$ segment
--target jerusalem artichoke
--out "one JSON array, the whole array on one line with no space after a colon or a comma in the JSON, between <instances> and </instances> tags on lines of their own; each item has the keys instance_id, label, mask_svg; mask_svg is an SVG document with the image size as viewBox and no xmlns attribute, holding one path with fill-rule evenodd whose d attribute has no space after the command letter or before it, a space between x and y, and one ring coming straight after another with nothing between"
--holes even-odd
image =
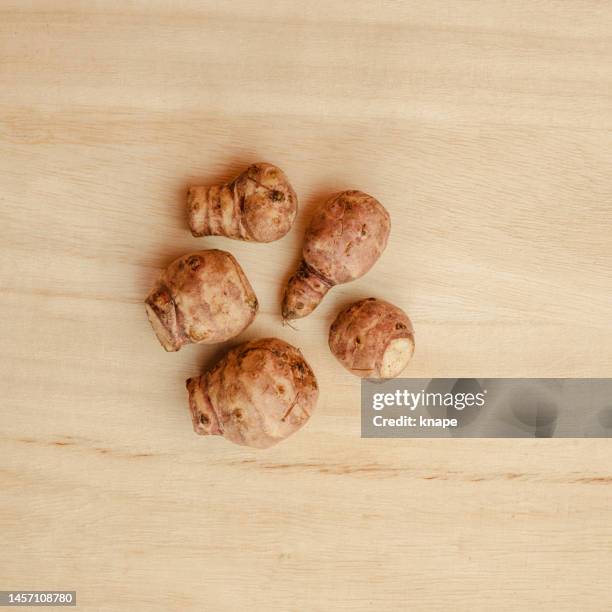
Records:
<instances>
[{"instance_id":1,"label":"jerusalem artichoke","mask_svg":"<svg viewBox=\"0 0 612 612\"><path fill-rule=\"evenodd\" d=\"M310 314L333 285L345 283L361 277L373 266L385 248L390 230L390 217L385 208L374 198L360 191L351 190L339 193L326 202L315 214L306 232L301 261L297 271L288 282L282 304L283 319L297 319Z\"/></svg>"},{"instance_id":2,"label":"jerusalem artichoke","mask_svg":"<svg viewBox=\"0 0 612 612\"><path fill-rule=\"evenodd\" d=\"M398 376L405 368L412 357L415 348L413 327L409 317L399 308L385 301L373 298L369 298L354 303L339 313L330 328L329 345L331 351L344 367L354 374L361 377L392 378Z\"/></svg>"},{"instance_id":3,"label":"jerusalem artichoke","mask_svg":"<svg viewBox=\"0 0 612 612\"><path fill-rule=\"evenodd\" d=\"M201 435L220 435L237 444L259 448L267 448L290 436L305 424L316 404L318 389L314 374L299 350L279 339L267 338L241 344L232 350L210 370L200 376L187 379L186 384L189 395L189 404L195 432Z\"/></svg>"},{"instance_id":4,"label":"jerusalem artichoke","mask_svg":"<svg viewBox=\"0 0 612 612\"><path fill-rule=\"evenodd\" d=\"M258 310L258 300L240 265L230 253L220 250L205 250L183 256L172 262L163 273L145 301L147 315L160 342L167 351L178 351L184 344L193 343L208 344L222 342L236 336L252 322Z\"/></svg>"},{"instance_id":5,"label":"jerusalem artichoke","mask_svg":"<svg viewBox=\"0 0 612 612\"><path fill-rule=\"evenodd\" d=\"M271 242L283 237L291 228L297 212L297 197L285 174L276 166L266 163L258 163L250 166L230 183L211 186L193 186L189 189L187 201L189 225L193 236L219 235L242 240L260 242Z\"/></svg>"}]
</instances>

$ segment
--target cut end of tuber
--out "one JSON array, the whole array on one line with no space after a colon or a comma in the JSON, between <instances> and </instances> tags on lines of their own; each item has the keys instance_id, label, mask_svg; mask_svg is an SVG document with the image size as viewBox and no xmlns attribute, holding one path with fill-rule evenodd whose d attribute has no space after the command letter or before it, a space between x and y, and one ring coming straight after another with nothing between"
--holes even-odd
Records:
<instances>
[{"instance_id":1,"label":"cut end of tuber","mask_svg":"<svg viewBox=\"0 0 612 612\"><path fill-rule=\"evenodd\" d=\"M155 288L150 294L145 301L145 306L148 318L159 341L165 350L169 352L175 352L179 350L184 343L184 338L179 333L175 305L168 291L164 288Z\"/></svg>"},{"instance_id":2,"label":"cut end of tuber","mask_svg":"<svg viewBox=\"0 0 612 612\"><path fill-rule=\"evenodd\" d=\"M383 355L380 370L380 378L393 378L397 376L406 368L412 357L414 352L414 341L410 338L398 338L390 341Z\"/></svg>"}]
</instances>

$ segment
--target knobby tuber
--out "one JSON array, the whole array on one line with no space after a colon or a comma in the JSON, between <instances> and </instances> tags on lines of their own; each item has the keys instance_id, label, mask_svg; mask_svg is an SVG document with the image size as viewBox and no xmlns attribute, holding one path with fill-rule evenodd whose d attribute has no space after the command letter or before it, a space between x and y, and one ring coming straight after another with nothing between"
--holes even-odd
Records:
<instances>
[{"instance_id":1,"label":"knobby tuber","mask_svg":"<svg viewBox=\"0 0 612 612\"><path fill-rule=\"evenodd\" d=\"M318 395L318 388L314 374L299 350L279 339L267 338L242 344L230 351L212 369L198 377L190 378L186 381L189 397L189 404L195 433L202 435L220 435L237 444L260 448L267 448L290 436L305 424L315 406Z\"/></svg>"},{"instance_id":2,"label":"knobby tuber","mask_svg":"<svg viewBox=\"0 0 612 612\"><path fill-rule=\"evenodd\" d=\"M373 298L369 298L354 303L340 312L330 327L329 346L331 351L344 367L354 374L361 377L392 378L399 375L405 368L412 357L415 348L413 326L408 316L399 308L385 301Z\"/></svg>"},{"instance_id":3,"label":"knobby tuber","mask_svg":"<svg viewBox=\"0 0 612 612\"><path fill-rule=\"evenodd\" d=\"M145 301L147 315L160 342L167 351L178 351L184 344L195 343L211 344L225 341L239 334L253 321L258 309L258 302L255 294L239 263L230 253L220 250L203 250L175 259L163 273Z\"/></svg>"},{"instance_id":4,"label":"knobby tuber","mask_svg":"<svg viewBox=\"0 0 612 612\"><path fill-rule=\"evenodd\" d=\"M230 183L211 186L193 186L189 188L187 201L189 226L194 236L220 235L236 239L259 242L271 242L283 237L291 228L297 212L297 197L285 174L276 166L266 163L258 163L250 166Z\"/></svg>"},{"instance_id":5,"label":"knobby tuber","mask_svg":"<svg viewBox=\"0 0 612 612\"><path fill-rule=\"evenodd\" d=\"M375 263L385 248L390 230L390 217L385 208L374 198L360 191L352 190L339 193L326 202L315 214L306 232L301 261L297 271L288 282L282 304L282 315L285 320L304 317L313 311L331 287L357 279L366 273Z\"/></svg>"}]
</instances>

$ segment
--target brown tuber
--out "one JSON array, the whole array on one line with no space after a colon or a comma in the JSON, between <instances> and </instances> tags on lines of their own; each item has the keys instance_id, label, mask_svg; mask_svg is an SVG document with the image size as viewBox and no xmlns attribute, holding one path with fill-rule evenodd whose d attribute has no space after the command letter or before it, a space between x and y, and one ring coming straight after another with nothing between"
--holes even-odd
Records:
<instances>
[{"instance_id":1,"label":"brown tuber","mask_svg":"<svg viewBox=\"0 0 612 612\"><path fill-rule=\"evenodd\" d=\"M276 166L266 163L258 163L250 166L230 183L211 186L193 186L189 188L187 200L189 228L195 237L217 235L242 240L260 242L270 242L280 239L290 230L297 212L297 197L285 174Z\"/></svg>"},{"instance_id":2,"label":"brown tuber","mask_svg":"<svg viewBox=\"0 0 612 612\"><path fill-rule=\"evenodd\" d=\"M288 282L282 304L283 319L296 319L309 315L333 286L354 280L365 274L374 264L385 249L390 229L390 217L385 208L373 197L360 191L351 190L339 193L326 202L315 214L306 232L301 262L297 271Z\"/></svg>"},{"instance_id":3,"label":"brown tuber","mask_svg":"<svg viewBox=\"0 0 612 612\"><path fill-rule=\"evenodd\" d=\"M147 315L160 342L167 351L177 351L185 344L194 343L211 344L225 341L241 333L254 319L258 309L258 300L240 265L230 253L220 250L203 250L175 259L163 273L145 301Z\"/></svg>"},{"instance_id":4,"label":"brown tuber","mask_svg":"<svg viewBox=\"0 0 612 612\"><path fill-rule=\"evenodd\" d=\"M210 370L199 377L189 378L186 382L189 395L189 404L195 433L202 435L220 435L237 444L259 448L267 448L283 440L301 428L306 422L315 406L318 395L317 383L314 374L299 350L279 339L267 338L242 344L230 351Z\"/></svg>"},{"instance_id":5,"label":"brown tuber","mask_svg":"<svg viewBox=\"0 0 612 612\"><path fill-rule=\"evenodd\" d=\"M340 312L330 327L329 346L331 351L344 367L354 374L361 377L390 378L398 376L405 368L412 357L415 348L413 327L409 317L399 308L385 301L373 298L357 301Z\"/></svg>"}]
</instances>

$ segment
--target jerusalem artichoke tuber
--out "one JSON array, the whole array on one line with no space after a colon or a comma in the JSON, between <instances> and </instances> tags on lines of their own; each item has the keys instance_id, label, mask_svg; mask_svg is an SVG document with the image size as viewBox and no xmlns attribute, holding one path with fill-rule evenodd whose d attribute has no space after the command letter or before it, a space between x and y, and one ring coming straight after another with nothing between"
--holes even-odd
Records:
<instances>
[{"instance_id":1,"label":"jerusalem artichoke tuber","mask_svg":"<svg viewBox=\"0 0 612 612\"><path fill-rule=\"evenodd\" d=\"M230 183L211 186L193 186L189 189L187 202L189 226L194 236L220 235L236 239L259 242L271 242L283 237L291 228L297 212L297 197L285 174L276 166L266 163L258 163L250 166Z\"/></svg>"},{"instance_id":2,"label":"jerusalem artichoke tuber","mask_svg":"<svg viewBox=\"0 0 612 612\"><path fill-rule=\"evenodd\" d=\"M252 322L258 310L258 300L240 265L230 253L220 250L205 250L183 256L172 262L163 273L145 301L147 315L160 342L167 351L178 351L184 344L193 343L208 344L222 342L236 336Z\"/></svg>"},{"instance_id":3,"label":"jerusalem artichoke tuber","mask_svg":"<svg viewBox=\"0 0 612 612\"><path fill-rule=\"evenodd\" d=\"M412 323L407 315L399 308L387 302L373 298L369 298L354 303L339 313L330 328L329 345L331 351L344 367L354 374L361 377L393 378L403 371L412 357L415 345Z\"/></svg>"},{"instance_id":4,"label":"jerusalem artichoke tuber","mask_svg":"<svg viewBox=\"0 0 612 612\"><path fill-rule=\"evenodd\" d=\"M189 395L189 404L195 432L201 435L220 435L237 444L266 449L294 433L305 424L316 404L318 389L314 374L299 350L279 339L267 338L245 343L233 349L210 370L200 376L188 379L186 383Z\"/></svg>"},{"instance_id":5,"label":"jerusalem artichoke tuber","mask_svg":"<svg viewBox=\"0 0 612 612\"><path fill-rule=\"evenodd\" d=\"M366 273L375 263L385 248L390 230L390 217L385 208L374 198L360 191L351 190L339 193L326 202L315 214L306 232L301 262L297 271L290 279L286 288L282 306L283 319L297 319L308 315L314 310L331 287L357 279Z\"/></svg>"}]
</instances>

